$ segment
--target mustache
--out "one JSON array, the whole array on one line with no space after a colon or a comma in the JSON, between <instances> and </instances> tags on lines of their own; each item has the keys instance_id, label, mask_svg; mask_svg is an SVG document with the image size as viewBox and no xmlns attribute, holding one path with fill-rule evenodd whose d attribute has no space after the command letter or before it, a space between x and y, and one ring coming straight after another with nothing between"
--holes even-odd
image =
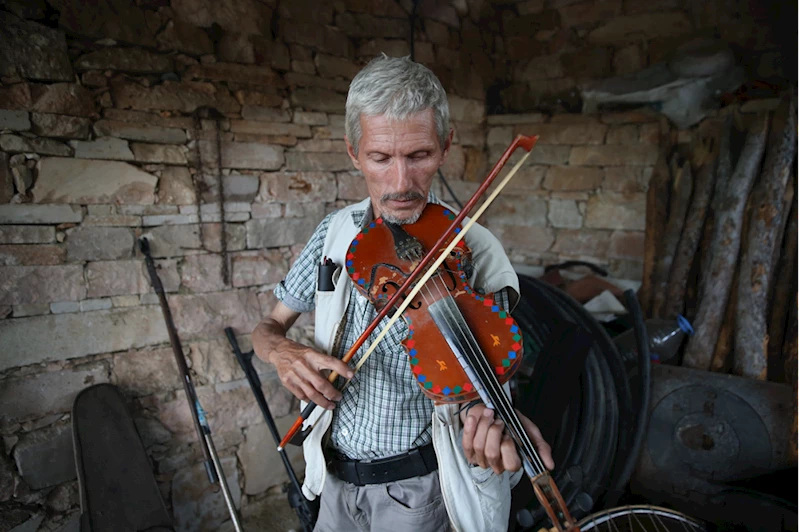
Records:
<instances>
[{"instance_id":1,"label":"mustache","mask_svg":"<svg viewBox=\"0 0 799 532\"><path fill-rule=\"evenodd\" d=\"M382 204L387 201L407 201L422 200L426 198L420 193L415 191L408 191L406 192L388 193L381 196L380 200Z\"/></svg>"}]
</instances>

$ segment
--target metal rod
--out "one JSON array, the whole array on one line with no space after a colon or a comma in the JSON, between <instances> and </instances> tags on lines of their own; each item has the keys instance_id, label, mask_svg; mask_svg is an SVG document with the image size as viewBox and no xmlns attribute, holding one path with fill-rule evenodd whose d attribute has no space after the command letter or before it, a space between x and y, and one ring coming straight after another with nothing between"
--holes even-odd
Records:
<instances>
[{"instance_id":1,"label":"metal rod","mask_svg":"<svg viewBox=\"0 0 799 532\"><path fill-rule=\"evenodd\" d=\"M261 381L252 363L253 351L245 353L241 351L232 327L225 327L225 333L236 357L243 370L275 443L279 443L281 438L269 408L261 387ZM298 516L305 532L309 532L313 530L318 512L318 501L309 501L303 494L301 486L284 448L280 448L279 452L291 484L288 495L290 506L294 509Z\"/></svg>"},{"instance_id":2,"label":"metal rod","mask_svg":"<svg viewBox=\"0 0 799 532\"><path fill-rule=\"evenodd\" d=\"M166 325L167 331L189 405L193 421L204 457L204 463L210 484L220 483L226 500L230 499L228 507L237 532L242 531L238 516L232 503L228 486L211 438L211 432L191 379L183 350L166 297L151 254L148 240L140 238L138 242L141 251L145 257L145 262L152 285L158 297Z\"/></svg>"}]
</instances>

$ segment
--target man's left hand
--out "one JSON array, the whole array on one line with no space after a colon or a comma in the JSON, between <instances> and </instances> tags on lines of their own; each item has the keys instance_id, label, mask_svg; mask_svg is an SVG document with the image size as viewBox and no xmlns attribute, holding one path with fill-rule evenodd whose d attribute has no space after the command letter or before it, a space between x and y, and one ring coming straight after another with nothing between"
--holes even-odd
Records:
<instances>
[{"instance_id":1,"label":"man's left hand","mask_svg":"<svg viewBox=\"0 0 799 532\"><path fill-rule=\"evenodd\" d=\"M517 471L522 467L522 462L513 440L505 431L504 423L500 420L495 418L494 411L481 404L471 407L465 416L460 415L464 426L462 438L462 445L466 460L470 463L485 468L491 468L497 475L505 471ZM526 431L547 468L552 469L554 465L550 446L544 440L538 427L528 418L516 411Z\"/></svg>"}]
</instances>

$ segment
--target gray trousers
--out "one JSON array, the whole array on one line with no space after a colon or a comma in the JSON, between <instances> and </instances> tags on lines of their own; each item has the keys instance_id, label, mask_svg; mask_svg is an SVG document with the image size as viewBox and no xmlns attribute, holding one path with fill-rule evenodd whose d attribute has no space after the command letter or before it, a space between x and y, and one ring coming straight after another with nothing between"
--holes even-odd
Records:
<instances>
[{"instance_id":1,"label":"gray trousers","mask_svg":"<svg viewBox=\"0 0 799 532\"><path fill-rule=\"evenodd\" d=\"M438 470L426 475L389 483L358 486L341 481L328 472L321 497L319 516L313 532L365 531L374 532L446 532L450 530L448 517L440 489Z\"/></svg>"}]
</instances>

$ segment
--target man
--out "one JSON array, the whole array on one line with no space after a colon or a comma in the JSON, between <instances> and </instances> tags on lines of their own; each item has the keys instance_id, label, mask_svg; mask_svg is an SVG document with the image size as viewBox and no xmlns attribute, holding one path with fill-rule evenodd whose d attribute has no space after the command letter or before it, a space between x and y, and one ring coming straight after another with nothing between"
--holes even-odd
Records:
<instances>
[{"instance_id":1,"label":"man","mask_svg":"<svg viewBox=\"0 0 799 532\"><path fill-rule=\"evenodd\" d=\"M302 401L313 401L319 406L306 424L316 423L305 443L306 473L303 491L311 500L321 494L320 514L315 530L322 532L352 530L425 532L447 530L504 530L508 521L510 489L520 476L521 461L515 447L490 409L480 404L435 406L420 390L400 342L408 335L407 324L399 319L356 376L340 359L377 314L374 308L355 288L346 273L336 272L333 290L321 290L317 283L318 265L327 257L342 267L350 243L362 227L378 217L395 224L415 223L429 201L438 201L430 191L434 175L447 158L452 141L447 97L438 79L425 67L406 58L382 57L373 60L352 80L346 104L346 147L355 168L363 172L370 197L325 217L287 276L274 290L279 302L253 333L253 348L259 357L275 366L283 384ZM507 308L518 299L518 280L498 241L477 224L465 237L473 252L474 273L469 283L482 293L494 292L499 304ZM311 348L288 340L285 335L300 313L315 310L315 346ZM552 466L551 451L534 425L523 416L522 421L548 467ZM324 376L328 369L353 380L341 394ZM380 332L379 327L367 344Z\"/></svg>"}]
</instances>

